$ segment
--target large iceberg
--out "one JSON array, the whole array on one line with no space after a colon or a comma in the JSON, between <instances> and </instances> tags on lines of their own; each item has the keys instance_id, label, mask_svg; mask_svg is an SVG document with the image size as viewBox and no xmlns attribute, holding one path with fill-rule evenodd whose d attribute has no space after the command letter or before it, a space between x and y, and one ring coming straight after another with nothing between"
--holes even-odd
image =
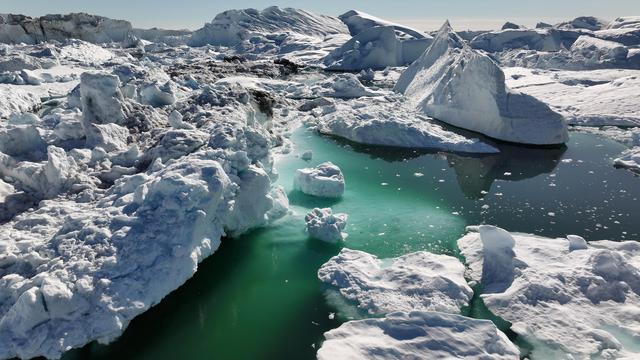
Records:
<instances>
[{"instance_id":1,"label":"large iceberg","mask_svg":"<svg viewBox=\"0 0 640 360\"><path fill-rule=\"evenodd\" d=\"M78 39L94 43L124 42L132 29L131 23L123 20L116 20L84 13L74 13L65 15L56 14L33 18L24 15L0 14L0 43L23 43L32 44L47 41L64 41L70 39Z\"/></svg>"},{"instance_id":2,"label":"large iceberg","mask_svg":"<svg viewBox=\"0 0 640 360\"><path fill-rule=\"evenodd\" d=\"M347 322L338 328L325 333L325 340L317 354L318 360L375 359L448 359L459 358L479 360L483 359L518 360L520 355L519 350L495 326L491 321L472 319L457 315L434 312L416 312L407 313L397 312L382 318L360 320Z\"/></svg>"},{"instance_id":3,"label":"large iceberg","mask_svg":"<svg viewBox=\"0 0 640 360\"><path fill-rule=\"evenodd\" d=\"M350 71L366 69L381 69L409 64L416 60L426 49L431 43L433 39L427 38L411 39L403 40L397 36L395 28L391 26L379 26L366 29L356 35L339 48L335 49L322 60L329 70L341 70Z\"/></svg>"},{"instance_id":4,"label":"large iceberg","mask_svg":"<svg viewBox=\"0 0 640 360\"><path fill-rule=\"evenodd\" d=\"M491 226L483 225L478 228L478 232L470 232L457 242L469 266L468 276L481 284L482 298L487 307L498 316L512 323L511 329L535 345L532 358L637 358L637 335L640 330L640 318L638 314L640 303L640 243L633 241L620 242L598 241L587 243L579 236L569 236L565 239L554 239L525 234L513 233Z\"/></svg>"},{"instance_id":5,"label":"large iceberg","mask_svg":"<svg viewBox=\"0 0 640 360\"><path fill-rule=\"evenodd\" d=\"M343 21L348 27L351 35L355 36L371 28L378 27L391 27L399 34L401 38L415 38L413 39L432 38L423 32L413 28L381 19L364 12L356 10L350 10L339 16L339 19Z\"/></svg>"},{"instance_id":6,"label":"large iceberg","mask_svg":"<svg viewBox=\"0 0 640 360\"><path fill-rule=\"evenodd\" d=\"M613 161L616 166L626 168L636 173L640 173L640 145L626 151Z\"/></svg>"},{"instance_id":7,"label":"large iceberg","mask_svg":"<svg viewBox=\"0 0 640 360\"><path fill-rule=\"evenodd\" d=\"M260 11L255 9L231 10L218 14L211 23L207 23L204 27L194 32L189 43L194 46L202 46L208 44L214 45L233 46L249 40L260 38L277 42L288 35L293 34L323 38L328 35L348 33L346 26L338 18L314 14L303 10L290 8L281 8L273 6Z\"/></svg>"},{"instance_id":8,"label":"large iceberg","mask_svg":"<svg viewBox=\"0 0 640 360\"><path fill-rule=\"evenodd\" d=\"M478 132L497 139L518 143L538 145L562 144L568 140L567 128L562 117L543 103L533 97L509 89L505 84L504 73L496 63L486 55L470 48L452 29L447 21L439 32L433 43L425 53L402 73L394 89L405 94L414 105L428 115L453 125Z\"/></svg>"},{"instance_id":9,"label":"large iceberg","mask_svg":"<svg viewBox=\"0 0 640 360\"><path fill-rule=\"evenodd\" d=\"M462 308L467 305L474 293L464 279L465 266L454 257L421 251L390 259L380 259L373 255L360 251L345 248L336 256L332 258L319 269L318 278L323 282L336 288L341 295L369 314L384 314L396 311L435 311L458 314Z\"/></svg>"}]
</instances>

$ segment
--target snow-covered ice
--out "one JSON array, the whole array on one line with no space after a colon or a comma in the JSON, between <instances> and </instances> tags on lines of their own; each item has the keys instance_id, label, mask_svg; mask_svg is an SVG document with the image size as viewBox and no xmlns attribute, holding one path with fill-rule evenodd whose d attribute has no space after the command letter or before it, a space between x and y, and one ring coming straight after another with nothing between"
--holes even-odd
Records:
<instances>
[{"instance_id":1,"label":"snow-covered ice","mask_svg":"<svg viewBox=\"0 0 640 360\"><path fill-rule=\"evenodd\" d=\"M640 146L637 146L628 150L621 154L621 156L615 159L614 162L615 165L621 167L626 168L637 173L640 173Z\"/></svg>"},{"instance_id":2,"label":"snow-covered ice","mask_svg":"<svg viewBox=\"0 0 640 360\"><path fill-rule=\"evenodd\" d=\"M336 288L343 297L355 304L370 315L391 313L397 311L436 311L457 314L471 299L473 292L464 279L465 267L459 260L450 256L433 254L425 251L417 252L390 259L381 259L365 252L344 248L338 255L332 258L319 269L318 278L323 282Z\"/></svg>"},{"instance_id":3,"label":"snow-covered ice","mask_svg":"<svg viewBox=\"0 0 640 360\"><path fill-rule=\"evenodd\" d=\"M298 169L295 174L293 186L295 190L298 190L306 194L320 197L333 198L338 198L342 196L345 190L345 179L339 167L329 162L325 162L313 168Z\"/></svg>"},{"instance_id":4,"label":"snow-covered ice","mask_svg":"<svg viewBox=\"0 0 640 360\"><path fill-rule=\"evenodd\" d=\"M447 21L440 30L433 43L424 54L403 72L394 90L405 94L415 106L430 116L453 125L478 132L497 139L518 143L540 145L561 144L567 141L568 137L566 125L562 117L540 101L531 96L512 90L505 83L505 75L496 63L486 55L471 48L452 30Z\"/></svg>"},{"instance_id":5,"label":"snow-covered ice","mask_svg":"<svg viewBox=\"0 0 640 360\"><path fill-rule=\"evenodd\" d=\"M470 232L457 242L469 268L467 275L482 285L482 298L487 307L497 315L513 324L510 328L535 346L532 358L566 358L587 359L595 357L606 358L637 358L637 340L627 341L634 338L640 329L640 318L637 313L640 303L640 243L633 241L620 242L606 241L594 241L587 244L579 237L570 235L567 239L554 239L519 233L510 233L497 227L481 225L476 232Z\"/></svg>"},{"instance_id":6,"label":"snow-covered ice","mask_svg":"<svg viewBox=\"0 0 640 360\"><path fill-rule=\"evenodd\" d=\"M537 70L515 67L505 68L506 82L509 87L535 97L548 104L556 111L562 114L570 124L592 126L614 125L623 126L640 126L640 106L637 100L637 95L640 91L640 71L615 69L584 71L559 71Z\"/></svg>"},{"instance_id":7,"label":"snow-covered ice","mask_svg":"<svg viewBox=\"0 0 640 360\"><path fill-rule=\"evenodd\" d=\"M396 312L380 318L350 321L333 330L325 332L325 340L317 354L318 360L375 359L451 359L455 358L474 359L519 359L520 351L495 326L491 321L474 319L452 314L433 312L416 312L407 313Z\"/></svg>"},{"instance_id":8,"label":"snow-covered ice","mask_svg":"<svg viewBox=\"0 0 640 360\"><path fill-rule=\"evenodd\" d=\"M329 243L337 243L346 239L348 235L344 231L347 225L348 214L340 213L333 213L330 208L315 208L305 216L306 230L310 237Z\"/></svg>"}]
</instances>

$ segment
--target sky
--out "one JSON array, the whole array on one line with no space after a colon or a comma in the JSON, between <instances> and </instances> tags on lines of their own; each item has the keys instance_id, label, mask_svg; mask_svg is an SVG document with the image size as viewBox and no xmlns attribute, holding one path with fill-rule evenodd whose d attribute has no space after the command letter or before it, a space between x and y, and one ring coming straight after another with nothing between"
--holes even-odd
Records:
<instances>
[{"instance_id":1,"label":"sky","mask_svg":"<svg viewBox=\"0 0 640 360\"><path fill-rule=\"evenodd\" d=\"M255 8L262 9L271 5L300 8L318 13L337 16L351 9L357 9L385 19L396 21L423 30L435 30L448 18L451 22L456 30L474 29L478 30L499 28L507 20L526 26L532 26L539 21L552 23L585 15L592 15L608 20L621 16L640 15L640 0L488 0L390 0L385 1L327 0L316 1L310 0L287 1L265 0L243 0L234 2L214 0L25 0L0 0L0 13L18 13L33 16L55 13L84 12L131 21L135 27L159 27L175 29L185 28L196 29L212 19L217 13L233 8Z\"/></svg>"}]
</instances>

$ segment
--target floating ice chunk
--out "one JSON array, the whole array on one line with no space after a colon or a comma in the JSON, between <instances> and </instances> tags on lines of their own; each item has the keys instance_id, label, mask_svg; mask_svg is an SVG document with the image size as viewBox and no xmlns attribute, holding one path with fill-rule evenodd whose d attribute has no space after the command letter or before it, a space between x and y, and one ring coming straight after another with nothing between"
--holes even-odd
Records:
<instances>
[{"instance_id":1,"label":"floating ice chunk","mask_svg":"<svg viewBox=\"0 0 640 360\"><path fill-rule=\"evenodd\" d=\"M637 146L624 152L620 157L615 159L614 162L615 165L621 167L626 168L636 173L640 173L640 146Z\"/></svg>"},{"instance_id":2,"label":"floating ice chunk","mask_svg":"<svg viewBox=\"0 0 640 360\"><path fill-rule=\"evenodd\" d=\"M313 151L311 150L307 150L302 153L300 157L301 157L302 160L308 161L312 160L313 156Z\"/></svg>"},{"instance_id":3,"label":"floating ice chunk","mask_svg":"<svg viewBox=\"0 0 640 360\"><path fill-rule=\"evenodd\" d=\"M318 360L375 359L446 359L461 358L478 360L482 359L517 360L520 355L519 351L491 321L472 319L458 315L434 312L416 312L407 313L398 312L390 314L383 318L368 319L347 322L338 328L325 333L325 340L317 354Z\"/></svg>"},{"instance_id":4,"label":"floating ice chunk","mask_svg":"<svg viewBox=\"0 0 640 360\"><path fill-rule=\"evenodd\" d=\"M148 104L155 107L159 107L173 104L176 102L175 89L175 85L170 80L160 87L156 84L151 84L144 87L140 92L140 96L143 103Z\"/></svg>"},{"instance_id":5,"label":"floating ice chunk","mask_svg":"<svg viewBox=\"0 0 640 360\"><path fill-rule=\"evenodd\" d=\"M364 252L345 248L336 256L332 258L319 269L318 276L320 280L337 288L341 295L370 314L382 314L398 311L437 311L451 313L459 313L462 307L467 306L474 292L467 284L464 277L465 267L459 260L453 257L421 251L390 259L379 259L375 256Z\"/></svg>"},{"instance_id":6,"label":"floating ice chunk","mask_svg":"<svg viewBox=\"0 0 640 360\"><path fill-rule=\"evenodd\" d=\"M341 213L334 214L330 208L315 208L305 216L306 230L310 237L330 243L337 243L344 240L347 236L347 235L344 231L347 225L347 214Z\"/></svg>"},{"instance_id":7,"label":"floating ice chunk","mask_svg":"<svg viewBox=\"0 0 640 360\"><path fill-rule=\"evenodd\" d=\"M289 201L285 191L282 186L274 186L271 190L268 195L272 201L272 208L268 211L266 215L269 222L272 222L281 218L288 214L290 212L289 207Z\"/></svg>"},{"instance_id":8,"label":"floating ice chunk","mask_svg":"<svg viewBox=\"0 0 640 360\"><path fill-rule=\"evenodd\" d=\"M339 167L329 162L325 162L314 168L310 168L298 169L295 174L293 188L306 194L321 197L334 198L338 198L343 195L345 188L345 182L344 177Z\"/></svg>"},{"instance_id":9,"label":"floating ice chunk","mask_svg":"<svg viewBox=\"0 0 640 360\"><path fill-rule=\"evenodd\" d=\"M640 243L632 241L625 242L595 241L587 244L580 237L570 236L566 239L553 239L518 233L509 233L504 230L490 226L480 226L479 233L470 233L457 241L468 266L468 277L482 283L482 298L489 309L497 315L513 324L511 329L536 345L533 356L539 351L547 357L560 358L589 358L605 355L610 358L636 357L637 344L631 345L625 340L638 332L640 325L637 310L640 304Z\"/></svg>"},{"instance_id":10,"label":"floating ice chunk","mask_svg":"<svg viewBox=\"0 0 640 360\"><path fill-rule=\"evenodd\" d=\"M494 61L485 54L472 49L453 31L447 21L440 30L434 42L424 54L403 72L394 90L404 93L415 106L430 116L453 125L481 133L494 138L512 142L537 145L562 144L568 140L567 127L562 117L543 103L533 97L516 92L506 87L504 73Z\"/></svg>"}]
</instances>

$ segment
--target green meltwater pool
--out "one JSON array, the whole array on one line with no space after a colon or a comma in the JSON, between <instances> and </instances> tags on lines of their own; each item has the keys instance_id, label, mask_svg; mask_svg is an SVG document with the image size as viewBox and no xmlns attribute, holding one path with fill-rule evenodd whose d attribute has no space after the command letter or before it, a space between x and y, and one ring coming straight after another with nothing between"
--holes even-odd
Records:
<instances>
[{"instance_id":1,"label":"green meltwater pool","mask_svg":"<svg viewBox=\"0 0 640 360\"><path fill-rule=\"evenodd\" d=\"M457 255L456 241L464 232L465 226L482 223L498 225L510 231L529 232L551 237L578 234L589 240L609 240L640 239L640 223L637 219L640 180L629 172L613 168L611 160L625 148L617 143L594 135L573 133L566 149L529 149L500 144L500 155L472 156L367 147L320 136L299 128L291 135L296 147L294 152L279 159L276 166L280 174L279 182L288 190L293 213L270 227L253 231L240 238L224 240L219 251L203 262L195 276L153 308L134 320L121 338L107 346L93 343L65 355L64 359L313 359L326 331L339 326L346 318L332 315L338 310L316 277L317 269L341 248L311 239L304 232L304 214L314 207L329 207L349 215L348 236L344 246L384 257L392 257L419 250ZM347 191L340 201L315 198L291 191L293 175L298 168L314 166L327 160L339 165L345 175ZM475 317L492 318L490 314L476 298L464 314ZM305 150L313 150L313 161L305 162L297 156ZM509 334L526 355L529 346L513 334ZM504 331L509 325L494 318Z\"/></svg>"}]
</instances>

